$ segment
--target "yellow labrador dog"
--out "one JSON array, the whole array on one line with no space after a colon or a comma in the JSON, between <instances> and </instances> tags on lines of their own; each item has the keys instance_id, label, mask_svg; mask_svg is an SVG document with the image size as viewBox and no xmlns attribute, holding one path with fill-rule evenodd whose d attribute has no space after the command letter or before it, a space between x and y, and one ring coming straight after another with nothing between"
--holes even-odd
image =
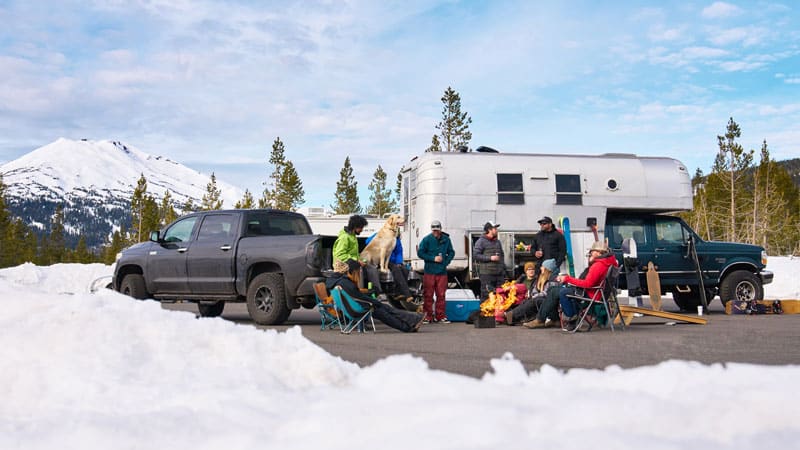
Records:
<instances>
[{"instance_id":1,"label":"yellow labrador dog","mask_svg":"<svg viewBox=\"0 0 800 450\"><path fill-rule=\"evenodd\" d=\"M400 232L399 228L403 225L403 221L402 217L396 214L392 214L378 231L375 236L360 254L361 260L379 267L383 272L388 271L388 261L396 244L396 240Z\"/></svg>"}]
</instances>

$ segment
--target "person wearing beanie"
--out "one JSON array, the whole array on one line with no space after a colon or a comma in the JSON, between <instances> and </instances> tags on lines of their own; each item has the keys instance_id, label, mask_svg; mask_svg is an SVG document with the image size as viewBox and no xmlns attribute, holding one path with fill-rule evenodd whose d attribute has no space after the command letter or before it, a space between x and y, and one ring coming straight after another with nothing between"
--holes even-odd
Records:
<instances>
[{"instance_id":1,"label":"person wearing beanie","mask_svg":"<svg viewBox=\"0 0 800 450\"><path fill-rule=\"evenodd\" d=\"M374 309L372 313L373 317L388 326L403 332L414 332L418 331L424 321L424 315L404 310L400 310L379 301L361 292L356 283L361 270L361 265L356 259L350 259L345 263L340 265L335 269L336 275L329 277L326 281L326 287L330 291L337 286L341 287L350 297L359 301L370 303Z\"/></svg>"},{"instance_id":2,"label":"person wearing beanie","mask_svg":"<svg viewBox=\"0 0 800 450\"><path fill-rule=\"evenodd\" d=\"M505 318L506 324L510 325L521 322L526 323L535 318L537 314L541 313L545 316L550 309L556 309L556 315L558 302L556 297L550 304L546 304L547 294L550 289L559 285L555 278L558 276L558 268L554 259L548 259L543 262L538 277L534 277L535 268L535 264L531 262L526 263L524 267L526 272L520 279L526 277L523 282L528 288L528 297L520 304L515 308L506 312ZM530 280L526 279L530 273ZM542 313L543 309L549 310Z\"/></svg>"}]
</instances>

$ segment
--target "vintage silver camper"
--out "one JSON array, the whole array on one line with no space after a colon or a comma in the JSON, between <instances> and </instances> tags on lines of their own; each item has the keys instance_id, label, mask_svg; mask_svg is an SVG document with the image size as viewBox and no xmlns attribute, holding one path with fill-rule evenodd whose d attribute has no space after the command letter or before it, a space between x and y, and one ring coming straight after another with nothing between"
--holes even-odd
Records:
<instances>
[{"instance_id":1,"label":"vintage silver camper","mask_svg":"<svg viewBox=\"0 0 800 450\"><path fill-rule=\"evenodd\" d=\"M642 157L630 154L574 155L552 154L521 154L486 152L433 152L414 157L402 170L401 212L407 221L402 236L406 259L410 261L414 270L421 271L424 263L416 255L417 244L430 232L430 223L439 219L452 241L456 255L449 267L450 273L465 282L473 279L471 252L473 244L483 231L484 222L491 221L500 224L500 238L506 250L506 267L513 268L527 255L514 249L519 242L529 243L539 228L537 220L544 216L570 218L572 247L577 273L585 266L583 255L595 238L590 224L596 224L601 240L607 215L611 212L668 212L692 209L692 190L688 170L679 160L665 157Z\"/></svg>"}]
</instances>

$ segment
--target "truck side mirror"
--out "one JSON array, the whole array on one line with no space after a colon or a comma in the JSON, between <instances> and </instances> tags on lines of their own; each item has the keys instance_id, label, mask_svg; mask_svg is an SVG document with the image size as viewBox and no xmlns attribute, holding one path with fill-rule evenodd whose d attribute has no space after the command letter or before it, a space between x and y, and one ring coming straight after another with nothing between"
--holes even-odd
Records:
<instances>
[{"instance_id":1,"label":"truck side mirror","mask_svg":"<svg viewBox=\"0 0 800 450\"><path fill-rule=\"evenodd\" d=\"M158 231L151 231L149 236L149 240L156 243L160 242L159 233Z\"/></svg>"}]
</instances>

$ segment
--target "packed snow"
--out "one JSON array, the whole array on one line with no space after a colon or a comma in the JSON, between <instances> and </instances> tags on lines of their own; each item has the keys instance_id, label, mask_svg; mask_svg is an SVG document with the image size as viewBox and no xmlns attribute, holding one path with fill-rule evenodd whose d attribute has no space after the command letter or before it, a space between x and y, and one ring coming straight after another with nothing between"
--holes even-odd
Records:
<instances>
[{"instance_id":1,"label":"packed snow","mask_svg":"<svg viewBox=\"0 0 800 450\"><path fill-rule=\"evenodd\" d=\"M689 361L669 361L653 366L625 370L612 365L604 370L573 369L565 372L546 365L530 373L510 354L490 362L493 369L480 380L427 368L425 360L407 355L394 355L364 369L331 355L302 336L299 326L282 333L161 308L157 302L137 301L105 289L90 294L91 281L111 273L110 266L66 264L43 267L27 264L0 271L0 297L4 305L0 323L0 361L0 449L289 449L377 447L381 449L554 448L658 449L663 448L794 448L799 430L800 404L792 400L800 366L763 366L746 364L704 365ZM800 259L771 258L769 268L776 273L775 282L765 288L767 298L800 298Z\"/></svg>"}]
</instances>

